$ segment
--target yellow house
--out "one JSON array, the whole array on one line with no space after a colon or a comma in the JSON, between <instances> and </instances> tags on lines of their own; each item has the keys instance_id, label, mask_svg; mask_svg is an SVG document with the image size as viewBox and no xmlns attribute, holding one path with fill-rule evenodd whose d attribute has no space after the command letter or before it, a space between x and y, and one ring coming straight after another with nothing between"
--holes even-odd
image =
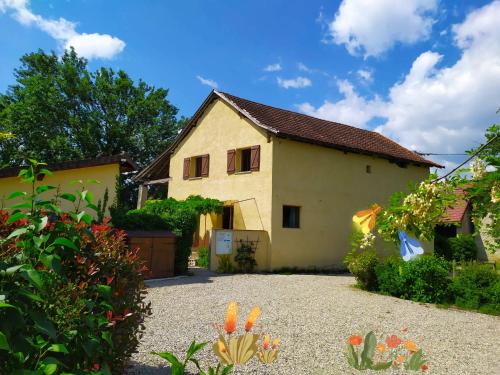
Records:
<instances>
[{"instance_id":1,"label":"yellow house","mask_svg":"<svg viewBox=\"0 0 500 375\"><path fill-rule=\"evenodd\" d=\"M50 185L58 188L42 193L45 198L52 198L57 191L62 192L74 193L76 189L81 191L82 185L71 183L76 180L82 180L86 189L93 193L94 201L96 205L99 201L103 202L106 189L108 193L108 207L112 204L116 196L116 186L117 178L121 173L133 171L137 169L135 163L126 155L115 155L111 156L104 156L93 159L67 161L49 164L46 168L53 172L53 175L39 176L37 185ZM6 201L6 199L12 192L19 191L24 191L28 192L30 188L27 183L22 183L18 176L20 168L8 168L0 169L0 208L5 208L17 202L15 200ZM61 205L64 211L73 209L71 201L61 200ZM100 183L94 184L89 184L86 181L91 179L96 180ZM95 211L88 212L95 216Z\"/></svg>"},{"instance_id":2,"label":"yellow house","mask_svg":"<svg viewBox=\"0 0 500 375\"><path fill-rule=\"evenodd\" d=\"M251 242L257 249L256 258L259 270L272 270L284 267L313 268L333 268L342 267L343 258L349 250L352 214L376 202L385 204L392 193L406 189L410 181L419 182L428 176L430 167L441 167L377 133L320 119L254 102L214 90L204 102L170 148L134 178L144 184L139 202L145 199L145 184L168 181L168 196L182 200L193 194L225 201L224 214L201 219L199 244L211 246L211 268L216 268L219 254L230 252L233 257L240 240ZM233 244L223 250L224 242Z\"/></svg>"}]
</instances>

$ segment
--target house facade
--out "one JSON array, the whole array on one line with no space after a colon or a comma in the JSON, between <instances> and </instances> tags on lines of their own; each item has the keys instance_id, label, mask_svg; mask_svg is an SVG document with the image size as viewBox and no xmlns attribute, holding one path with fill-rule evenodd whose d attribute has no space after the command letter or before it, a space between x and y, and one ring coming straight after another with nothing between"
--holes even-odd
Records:
<instances>
[{"instance_id":1,"label":"house facade","mask_svg":"<svg viewBox=\"0 0 500 375\"><path fill-rule=\"evenodd\" d=\"M356 211L366 208L375 202L385 204L392 193L406 189L410 181L419 182L428 176L430 167L437 165L406 149L377 133L319 119L253 102L213 90L171 147L135 178L144 182L168 178L168 196L177 199L186 199L190 194L216 198L226 203L223 214L201 218L199 238L194 240L201 245L214 244L209 237L218 229L246 232L247 237L256 238L266 250L257 254L258 270L271 270L285 267L310 268L341 268L344 256L349 250L349 236L351 232L351 218ZM212 248L213 269L216 265L217 259Z\"/></svg>"}]
</instances>

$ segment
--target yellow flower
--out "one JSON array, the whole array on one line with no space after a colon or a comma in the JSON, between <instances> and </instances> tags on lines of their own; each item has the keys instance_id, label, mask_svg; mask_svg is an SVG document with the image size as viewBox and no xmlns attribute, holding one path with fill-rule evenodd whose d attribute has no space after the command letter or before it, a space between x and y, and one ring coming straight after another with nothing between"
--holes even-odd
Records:
<instances>
[{"instance_id":1,"label":"yellow flower","mask_svg":"<svg viewBox=\"0 0 500 375\"><path fill-rule=\"evenodd\" d=\"M377 343L376 350L381 353L385 352L386 348L384 344L383 343L379 343L378 345Z\"/></svg>"},{"instance_id":2,"label":"yellow flower","mask_svg":"<svg viewBox=\"0 0 500 375\"><path fill-rule=\"evenodd\" d=\"M260 307L256 306L251 310L246 322L245 327L246 332L249 332L257 319L258 319L261 313Z\"/></svg>"},{"instance_id":3,"label":"yellow flower","mask_svg":"<svg viewBox=\"0 0 500 375\"><path fill-rule=\"evenodd\" d=\"M366 210L359 211L354 215L352 219L355 225L362 233L366 234L372 231L375 226L376 220L377 215L381 212L382 208L379 205L375 204L372 207Z\"/></svg>"},{"instance_id":4,"label":"yellow flower","mask_svg":"<svg viewBox=\"0 0 500 375\"><path fill-rule=\"evenodd\" d=\"M225 325L225 330L227 334L231 334L231 333L235 332L236 328L237 317L238 307L236 302L232 301L228 304Z\"/></svg>"},{"instance_id":5,"label":"yellow flower","mask_svg":"<svg viewBox=\"0 0 500 375\"><path fill-rule=\"evenodd\" d=\"M404 345L408 351L415 352L418 350L416 344L412 341L409 340L405 342Z\"/></svg>"}]
</instances>

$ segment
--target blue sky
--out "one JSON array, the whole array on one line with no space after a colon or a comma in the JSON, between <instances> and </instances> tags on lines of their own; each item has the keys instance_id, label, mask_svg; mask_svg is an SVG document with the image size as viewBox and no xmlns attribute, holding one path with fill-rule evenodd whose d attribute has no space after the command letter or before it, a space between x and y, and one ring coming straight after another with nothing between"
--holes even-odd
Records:
<instances>
[{"instance_id":1,"label":"blue sky","mask_svg":"<svg viewBox=\"0 0 500 375\"><path fill-rule=\"evenodd\" d=\"M262 0L225 2L212 0L194 1L110 1L92 0L50 1L0 0L0 92L14 82L13 69L18 66L20 56L39 48L61 52L66 45L74 45L79 52L90 59L90 68L95 69L102 65L125 70L135 79L141 78L153 85L170 89L170 100L186 116L191 116L213 87L250 99L328 119L378 131L410 148L426 152L455 153L479 144L486 127L499 118L494 113L500 105L500 32L497 24L500 17L500 1L378 0L310 1ZM433 158L451 167L460 161L460 157L441 156Z\"/></svg>"}]
</instances>

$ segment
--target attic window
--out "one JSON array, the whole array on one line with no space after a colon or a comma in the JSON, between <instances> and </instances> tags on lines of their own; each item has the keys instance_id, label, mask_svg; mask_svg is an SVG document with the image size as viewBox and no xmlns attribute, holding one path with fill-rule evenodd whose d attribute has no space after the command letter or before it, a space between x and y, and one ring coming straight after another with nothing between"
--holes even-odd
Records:
<instances>
[{"instance_id":1,"label":"attic window","mask_svg":"<svg viewBox=\"0 0 500 375\"><path fill-rule=\"evenodd\" d=\"M366 165L366 172L367 174L371 174L372 172L372 170L371 165Z\"/></svg>"},{"instance_id":2,"label":"attic window","mask_svg":"<svg viewBox=\"0 0 500 375\"><path fill-rule=\"evenodd\" d=\"M239 157L240 161L239 166L239 171L243 172L250 171L251 169L251 151L250 147L245 149L236 150L239 152Z\"/></svg>"}]
</instances>

